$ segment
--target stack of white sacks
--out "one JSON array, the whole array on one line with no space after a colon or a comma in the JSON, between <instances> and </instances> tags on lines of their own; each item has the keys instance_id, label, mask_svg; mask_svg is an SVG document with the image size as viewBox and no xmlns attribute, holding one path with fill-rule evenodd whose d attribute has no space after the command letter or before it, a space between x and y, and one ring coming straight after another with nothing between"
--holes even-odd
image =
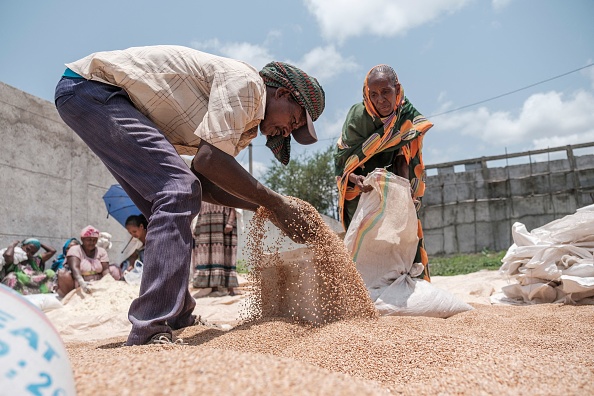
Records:
<instances>
[{"instance_id":1,"label":"stack of white sacks","mask_svg":"<svg viewBox=\"0 0 594 396\"><path fill-rule=\"evenodd\" d=\"M536 303L594 304L594 204L577 210L575 214L561 218L529 232L522 223L515 223L512 228L513 243L502 261L501 273L515 278L518 283L503 287L502 291L509 302Z\"/></svg>"}]
</instances>

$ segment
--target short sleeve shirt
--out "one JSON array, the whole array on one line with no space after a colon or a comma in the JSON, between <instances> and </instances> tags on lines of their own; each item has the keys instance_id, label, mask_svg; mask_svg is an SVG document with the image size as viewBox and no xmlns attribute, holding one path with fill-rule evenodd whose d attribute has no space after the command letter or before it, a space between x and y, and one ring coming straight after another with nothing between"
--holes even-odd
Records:
<instances>
[{"instance_id":1,"label":"short sleeve shirt","mask_svg":"<svg viewBox=\"0 0 594 396\"><path fill-rule=\"evenodd\" d=\"M155 123L179 154L195 155L201 139L234 157L257 136L257 128L264 115L266 96L265 85L257 70L243 62L213 55L181 46L147 46L115 51L98 52L65 66L87 79L99 81L121 87L127 92L135 107Z\"/></svg>"},{"instance_id":2,"label":"short sleeve shirt","mask_svg":"<svg viewBox=\"0 0 594 396\"><path fill-rule=\"evenodd\" d=\"M101 274L103 270L102 264L101 263L105 262L109 262L108 254L106 250L100 247L96 247L95 255L92 257L87 256L83 249L81 245L75 245L70 248L67 253L67 257L76 257L80 259L80 269L81 275L85 276L97 274Z\"/></svg>"}]
</instances>

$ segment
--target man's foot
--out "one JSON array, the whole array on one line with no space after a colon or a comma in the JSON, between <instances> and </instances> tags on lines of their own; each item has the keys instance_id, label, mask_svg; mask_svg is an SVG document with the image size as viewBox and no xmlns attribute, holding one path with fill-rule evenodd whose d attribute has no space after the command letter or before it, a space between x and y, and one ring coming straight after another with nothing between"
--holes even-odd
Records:
<instances>
[{"instance_id":1,"label":"man's foot","mask_svg":"<svg viewBox=\"0 0 594 396\"><path fill-rule=\"evenodd\" d=\"M168 333L158 333L151 337L151 338L145 345L155 344L159 344L164 345L169 344L186 345L188 344L184 342L182 338L176 338L174 342L172 334Z\"/></svg>"},{"instance_id":2,"label":"man's foot","mask_svg":"<svg viewBox=\"0 0 594 396\"><path fill-rule=\"evenodd\" d=\"M152 336L148 341L143 344L146 345L151 345L155 344L160 345L187 345L182 338L176 338L174 342L173 335L169 333L163 332L162 333L158 333ZM126 342L125 342L120 346L124 347L128 346Z\"/></svg>"}]
</instances>

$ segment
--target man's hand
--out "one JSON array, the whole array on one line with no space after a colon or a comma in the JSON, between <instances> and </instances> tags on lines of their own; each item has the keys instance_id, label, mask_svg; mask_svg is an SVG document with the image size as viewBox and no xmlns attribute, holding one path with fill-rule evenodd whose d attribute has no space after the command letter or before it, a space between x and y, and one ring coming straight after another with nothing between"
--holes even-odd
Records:
<instances>
[{"instance_id":1,"label":"man's hand","mask_svg":"<svg viewBox=\"0 0 594 396\"><path fill-rule=\"evenodd\" d=\"M224 233L226 234L228 234L232 233L233 229L233 226L229 224L226 224L224 228Z\"/></svg>"},{"instance_id":2,"label":"man's hand","mask_svg":"<svg viewBox=\"0 0 594 396\"><path fill-rule=\"evenodd\" d=\"M304 244L311 236L311 227L306 217L306 213L303 213L298 207L295 201L283 196L279 205L272 208L267 208L272 212L273 218L269 219L290 238L297 243Z\"/></svg>"}]
</instances>

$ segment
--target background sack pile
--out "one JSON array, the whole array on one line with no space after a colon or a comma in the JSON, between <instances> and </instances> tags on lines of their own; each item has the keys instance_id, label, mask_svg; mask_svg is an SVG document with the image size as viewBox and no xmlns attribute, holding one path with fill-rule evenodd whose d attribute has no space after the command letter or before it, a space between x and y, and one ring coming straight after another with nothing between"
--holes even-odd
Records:
<instances>
[{"instance_id":1,"label":"background sack pile","mask_svg":"<svg viewBox=\"0 0 594 396\"><path fill-rule=\"evenodd\" d=\"M424 316L447 318L453 315L473 308L447 291L433 286L430 282L417 278L423 271L422 263L414 263L419 239L417 235L418 221L411 193L409 181L383 169L376 169L367 176L366 183L372 186L374 190L362 195L352 221L345 236L344 242L351 254L379 313L385 315Z\"/></svg>"},{"instance_id":2,"label":"background sack pile","mask_svg":"<svg viewBox=\"0 0 594 396\"><path fill-rule=\"evenodd\" d=\"M513 301L528 303L541 303L594 304L594 204L577 210L575 214L559 219L528 232L524 224L516 222L512 227L513 244L502 261L501 273L515 277L518 283L503 287L502 291L507 298Z\"/></svg>"}]
</instances>

